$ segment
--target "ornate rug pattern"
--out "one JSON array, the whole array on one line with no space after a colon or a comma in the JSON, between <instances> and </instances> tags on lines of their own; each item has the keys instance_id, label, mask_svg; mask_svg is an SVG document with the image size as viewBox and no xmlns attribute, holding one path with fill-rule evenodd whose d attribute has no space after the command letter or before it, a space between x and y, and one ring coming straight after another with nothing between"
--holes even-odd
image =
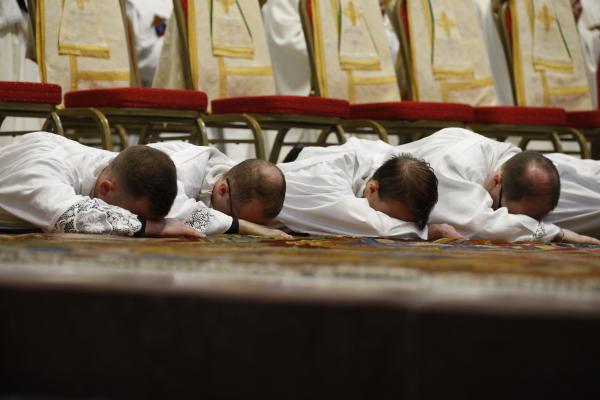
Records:
<instances>
[{"instance_id":1,"label":"ornate rug pattern","mask_svg":"<svg viewBox=\"0 0 600 400\"><path fill-rule=\"evenodd\" d=\"M325 237L302 237L286 240L233 235L220 235L197 241L178 239L145 239L87 235L24 234L20 235L0 235L0 273L20 271L43 271L60 275L90 272L167 275L179 282L207 282L211 279L240 281L283 286L299 285L326 288L343 288L351 290L430 290L441 287L482 291L501 290L523 294L542 293L600 299L600 246L584 245L525 243L495 243L484 241L456 241L414 242L375 238Z\"/></svg>"}]
</instances>

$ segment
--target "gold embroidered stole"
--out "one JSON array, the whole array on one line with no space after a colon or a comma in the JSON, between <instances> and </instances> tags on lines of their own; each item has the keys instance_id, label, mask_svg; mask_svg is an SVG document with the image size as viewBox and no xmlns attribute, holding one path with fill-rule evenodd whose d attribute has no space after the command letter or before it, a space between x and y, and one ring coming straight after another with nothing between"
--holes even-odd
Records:
<instances>
[{"instance_id":1,"label":"gold embroidered stole","mask_svg":"<svg viewBox=\"0 0 600 400\"><path fill-rule=\"evenodd\" d=\"M238 2L218 0L189 0L187 17L188 49L193 88L206 92L210 99L240 96L258 96L275 94L275 87L262 18L258 1L244 1ZM216 42L219 51L215 51L215 34L223 25L227 32L233 30L233 26L238 27L240 36L228 37L226 42ZM214 13L217 9L222 13L234 13L234 22L228 21L224 25L215 24ZM213 37L211 41L199 39Z\"/></svg>"},{"instance_id":2,"label":"gold embroidered stole","mask_svg":"<svg viewBox=\"0 0 600 400\"><path fill-rule=\"evenodd\" d=\"M211 0L211 29L212 51L215 56L221 56L239 58L253 58L254 53L254 49L251 30L248 25L243 12L239 5L237 0Z\"/></svg>"},{"instance_id":3,"label":"gold embroidered stole","mask_svg":"<svg viewBox=\"0 0 600 400\"><path fill-rule=\"evenodd\" d=\"M591 109L591 98L576 26L569 0L510 0L510 7L512 18L513 59L517 104L527 106L563 107L567 110L584 110ZM541 48L548 45L546 49Z\"/></svg>"},{"instance_id":4,"label":"gold embroidered stole","mask_svg":"<svg viewBox=\"0 0 600 400\"><path fill-rule=\"evenodd\" d=\"M359 2L354 0L338 0L337 9L339 25L338 31L339 33L339 47L340 63L343 70L376 70L380 69L380 60L367 23L364 17L363 8Z\"/></svg>"},{"instance_id":5,"label":"gold embroidered stole","mask_svg":"<svg viewBox=\"0 0 600 400\"><path fill-rule=\"evenodd\" d=\"M35 4L36 38L37 57L42 81L60 84L64 92L77 89L83 89L99 87L125 87L130 85L130 63L124 23L119 0L86 0L83 4L85 11L95 9L96 26L100 29L108 47L107 58L92 57L85 55L62 54L59 48L60 44L59 37L67 30L66 38L76 33L79 25L73 25L68 22L71 17L63 16L63 9L68 13L79 7L76 1L71 2L60 0L37 0ZM83 44L97 43L96 40L86 40ZM65 46L72 49L77 48L80 52L81 47ZM63 45L69 45L74 43L66 41ZM77 45L82 45L81 40Z\"/></svg>"},{"instance_id":6,"label":"gold embroidered stole","mask_svg":"<svg viewBox=\"0 0 600 400\"><path fill-rule=\"evenodd\" d=\"M408 19L412 70L411 81L413 95L415 100L428 101L459 102L478 106L496 104L496 95L490 66L476 5L473 0L407 0L407 13Z\"/></svg>"},{"instance_id":7,"label":"gold embroidered stole","mask_svg":"<svg viewBox=\"0 0 600 400\"><path fill-rule=\"evenodd\" d=\"M316 68L316 79L320 95L324 97L346 99L352 103L381 102L399 101L400 99L395 72L390 53L384 28L378 0L353 0L355 11L360 11L375 51L368 54L376 54L379 59L379 67L375 68L371 66L367 69L355 68L349 64L343 65L340 52L340 19L343 5L348 6L349 2L341 2L337 0L312 0L311 28L313 33L314 43L313 55ZM345 16L352 25L351 17L354 13L348 12ZM357 61L366 59L361 56Z\"/></svg>"},{"instance_id":8,"label":"gold embroidered stole","mask_svg":"<svg viewBox=\"0 0 600 400\"><path fill-rule=\"evenodd\" d=\"M557 18L553 0L531 0L532 9L530 12L534 17L533 44L533 62L535 70L549 70L565 72L572 72L573 65L569 49L564 39L559 19Z\"/></svg>"},{"instance_id":9,"label":"gold embroidered stole","mask_svg":"<svg viewBox=\"0 0 600 400\"><path fill-rule=\"evenodd\" d=\"M109 58L110 54L108 45L106 41L102 28L98 23L98 16L95 5L94 0L63 0L58 43L59 54L64 55L85 56L90 57Z\"/></svg>"},{"instance_id":10,"label":"gold embroidered stole","mask_svg":"<svg viewBox=\"0 0 600 400\"><path fill-rule=\"evenodd\" d=\"M429 4L432 14L433 40L432 62L433 74L435 78L440 80L451 78L474 79L474 72L471 60L468 56L462 34L455 15L455 9L456 3L451 0L439 0L433 1L429 0Z\"/></svg>"}]
</instances>

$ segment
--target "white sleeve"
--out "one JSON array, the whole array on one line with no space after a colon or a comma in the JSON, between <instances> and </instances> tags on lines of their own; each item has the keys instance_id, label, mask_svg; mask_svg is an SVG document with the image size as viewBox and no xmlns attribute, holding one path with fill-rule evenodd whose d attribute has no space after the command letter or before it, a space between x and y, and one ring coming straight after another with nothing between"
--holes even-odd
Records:
<instances>
[{"instance_id":1,"label":"white sleeve","mask_svg":"<svg viewBox=\"0 0 600 400\"><path fill-rule=\"evenodd\" d=\"M127 210L117 207L109 205L100 199L82 198L66 210L58 219L51 229L52 232L67 233L113 234L117 235L132 236L142 229L142 224L136 216Z\"/></svg>"},{"instance_id":2,"label":"white sleeve","mask_svg":"<svg viewBox=\"0 0 600 400\"><path fill-rule=\"evenodd\" d=\"M208 207L202 202L186 196L180 189L168 216L171 218L176 218L182 221L186 224L199 231L208 235L223 233L227 231L231 226L233 221L232 217ZM177 183L181 188L181 182Z\"/></svg>"},{"instance_id":3,"label":"white sleeve","mask_svg":"<svg viewBox=\"0 0 600 400\"><path fill-rule=\"evenodd\" d=\"M367 199L350 196L329 195L312 195L304 201L295 202L286 200L286 206L277 219L292 230L312 234L322 235L335 234L339 235L360 236L387 237L406 239L427 239L427 228L420 230L415 223L399 220L391 217L370 207ZM295 208L294 203L300 205Z\"/></svg>"},{"instance_id":4,"label":"white sleeve","mask_svg":"<svg viewBox=\"0 0 600 400\"><path fill-rule=\"evenodd\" d=\"M512 241L539 241L550 242L559 232L560 228L553 224L543 223L525 215L509 214L507 208L503 207L496 210L491 209L491 198L485 188L476 183L465 181L458 183L458 189L450 187L440 188L440 200L434 209L430 218L430 223L447 223L453 226L460 233L472 239Z\"/></svg>"}]
</instances>

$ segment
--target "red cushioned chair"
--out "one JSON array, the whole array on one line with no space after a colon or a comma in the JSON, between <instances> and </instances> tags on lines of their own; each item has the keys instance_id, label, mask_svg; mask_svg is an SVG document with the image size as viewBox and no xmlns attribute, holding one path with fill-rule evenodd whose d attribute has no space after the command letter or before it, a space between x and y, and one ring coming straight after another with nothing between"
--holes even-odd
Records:
<instances>
[{"instance_id":1,"label":"red cushioned chair","mask_svg":"<svg viewBox=\"0 0 600 400\"><path fill-rule=\"evenodd\" d=\"M59 85L28 82L16 82L0 81L0 126L6 117L46 118L46 122L43 129L52 131L60 135L64 134L61 121L56 112L56 106L61 103L61 89ZM0 133L1 136L13 136L27 132L5 131Z\"/></svg>"},{"instance_id":2,"label":"red cushioned chair","mask_svg":"<svg viewBox=\"0 0 600 400\"><path fill-rule=\"evenodd\" d=\"M127 146L127 134L138 134L142 136L162 131L186 133L184 137L195 143L206 144L207 140L203 122L200 118L206 110L207 99L205 94L197 91L179 90L165 90L137 87L138 77L133 48L123 0L108 0L97 8L99 25L107 32L106 39L110 53L108 58L82 57L78 55L63 55L49 40L59 34L60 24L55 20L46 20L57 13L59 17L63 11L59 3L40 0L29 2L35 22L34 33L42 80L54 80L63 86L65 108L58 111L68 136L78 139L101 134L102 148L113 149L112 131L121 137L121 149ZM109 61L111 68L106 68Z\"/></svg>"},{"instance_id":3,"label":"red cushioned chair","mask_svg":"<svg viewBox=\"0 0 600 400\"><path fill-rule=\"evenodd\" d=\"M288 96L262 93L258 95L247 89L244 96L226 97L212 99L210 112L202 117L208 127L248 129L253 133L254 140L223 138L208 139L210 143L254 143L257 158L266 158L263 140L263 130L278 130L269 159L273 162L277 161L283 145L296 144L283 142L290 128L316 129L323 132L321 137L325 137L331 132L335 133L340 143L346 140L340 124L341 119L347 117L349 113L348 101L304 96ZM195 34L190 32L190 27L207 21L196 21L197 14L190 16L188 12L188 0L174 1L174 8L180 40L184 43L186 50L183 55L183 70L187 87L210 91L203 86L207 84L201 71L197 79L193 79L193 53L200 51L199 45L192 41ZM210 54L221 63L226 64L226 57ZM270 59L264 61L270 64Z\"/></svg>"},{"instance_id":4,"label":"red cushioned chair","mask_svg":"<svg viewBox=\"0 0 600 400\"><path fill-rule=\"evenodd\" d=\"M350 109L350 117L342 122L344 130L348 132L364 134L375 133L384 141L388 141L388 134L398 135L401 141L405 139L413 140L425 134L429 134L448 126L464 126L473 119L473 110L471 106L463 104L404 101L361 103L353 104L351 100ZM318 95L322 95L318 82L321 69L318 64L317 45L314 18L312 10L313 5L311 0L301 0L299 7L310 59L313 84L313 89ZM322 56L327 57L327 53Z\"/></svg>"},{"instance_id":5,"label":"red cushioned chair","mask_svg":"<svg viewBox=\"0 0 600 400\"><path fill-rule=\"evenodd\" d=\"M566 111L562 108L548 107L514 106L499 106L495 107L475 107L475 119L470 128L480 133L498 137L503 137L514 135L522 137L520 148L525 149L531 140L551 140L555 151L564 152L561 142L561 136L567 136L577 141L580 149L578 153L584 158L590 158L589 145L581 132L572 125L568 123ZM511 24L510 11L506 0L493 0L493 14L500 34L507 58L508 65L512 67ZM514 90L514 74L511 73L513 81L513 92Z\"/></svg>"}]
</instances>

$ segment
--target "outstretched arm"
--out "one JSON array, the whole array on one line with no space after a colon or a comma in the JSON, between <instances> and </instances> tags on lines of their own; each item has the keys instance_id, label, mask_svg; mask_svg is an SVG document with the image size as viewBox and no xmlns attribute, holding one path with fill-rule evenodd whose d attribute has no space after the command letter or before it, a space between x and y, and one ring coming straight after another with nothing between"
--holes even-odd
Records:
<instances>
[{"instance_id":1,"label":"outstretched arm","mask_svg":"<svg viewBox=\"0 0 600 400\"><path fill-rule=\"evenodd\" d=\"M146 221L144 236L153 237L180 237L195 238L197 239L206 237L204 234L176 219L168 218L156 221Z\"/></svg>"},{"instance_id":2,"label":"outstretched arm","mask_svg":"<svg viewBox=\"0 0 600 400\"><path fill-rule=\"evenodd\" d=\"M280 230L276 229L270 228L247 221L243 220L239 220L239 233L245 235L266 236L290 239L292 238L292 236Z\"/></svg>"},{"instance_id":3,"label":"outstretched arm","mask_svg":"<svg viewBox=\"0 0 600 400\"><path fill-rule=\"evenodd\" d=\"M600 240L587 236L578 234L572 231L567 229L561 228L558 234L554 237L553 242L558 242L580 244L589 244L600 245Z\"/></svg>"}]
</instances>

